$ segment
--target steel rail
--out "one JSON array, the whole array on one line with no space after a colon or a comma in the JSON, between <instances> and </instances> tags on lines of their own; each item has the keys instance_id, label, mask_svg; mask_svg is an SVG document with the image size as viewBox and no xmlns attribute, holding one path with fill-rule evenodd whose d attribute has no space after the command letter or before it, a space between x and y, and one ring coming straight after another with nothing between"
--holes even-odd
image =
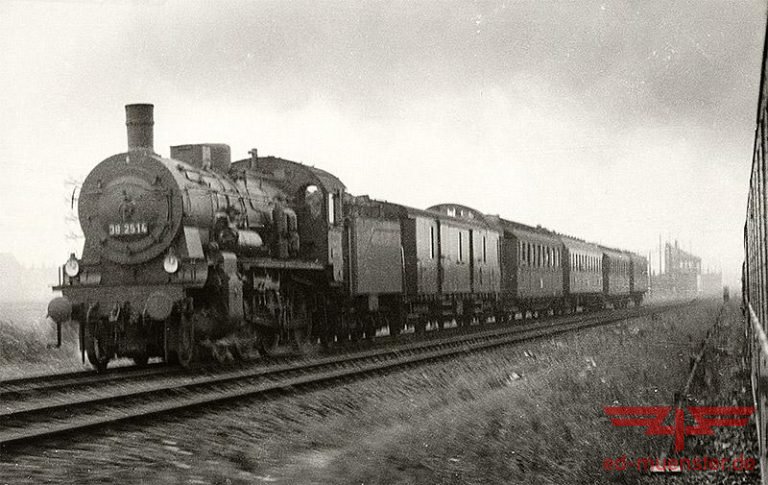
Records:
<instances>
[{"instance_id":1,"label":"steel rail","mask_svg":"<svg viewBox=\"0 0 768 485\"><path fill-rule=\"evenodd\" d=\"M151 377L164 377L172 375L186 374L190 376L226 371L247 366L272 365L288 361L295 361L300 355L292 353L282 353L262 360L233 364L198 365L188 369L163 363L152 364L142 367L132 366L116 367L101 373L91 370L46 374L40 374L4 380L0 380L0 402L20 396L62 390L73 391L75 387L87 387L99 384L109 384L136 380ZM423 334L405 333L395 336L381 336L371 340L353 341L337 343L330 353L354 352L384 346L400 345L432 339L446 338L457 335L464 335L480 331L479 327L486 331L500 328L509 329L511 323L485 323L466 326L460 326L443 329L434 335L432 331ZM546 316L535 321L539 322L548 322L584 318L584 313L578 314ZM511 325L521 325L521 319ZM609 313L616 310L605 310Z\"/></svg>"},{"instance_id":2,"label":"steel rail","mask_svg":"<svg viewBox=\"0 0 768 485\"><path fill-rule=\"evenodd\" d=\"M31 395L36 397L45 392L61 391L71 395L79 388L87 389L98 384L121 385L128 381L152 378L170 378L176 376L180 379L189 379L238 372L244 372L258 368L261 374L265 368L268 372L280 372L286 370L285 363L299 362L299 366L308 367L307 359L297 360L294 354L280 356L265 367L263 361L225 365L201 366L190 369L186 369L159 364L153 365L153 369L130 367L119 373L100 374L92 372L65 374L52 374L49 379L39 376L32 377L29 385L24 378L15 386L7 386L0 382L0 398L7 402L12 399ZM561 316L542 319L523 325L519 323L514 327L506 323L457 327L444 330L437 336L410 334L400 335L398 349L410 345L427 345L431 342L439 343L454 338L470 338L474 335L496 334L522 330L539 326L548 326L582 320L586 318L599 318L619 312L619 310L609 310L603 313ZM344 352L354 358L376 349L380 352L393 348L392 344L393 340L387 337L379 337L379 340L361 342L368 345L366 349L355 348L360 342L349 342L334 351L334 355L345 355ZM334 361L339 357L328 357L319 363ZM655 307L644 307L648 309Z\"/></svg>"},{"instance_id":3,"label":"steel rail","mask_svg":"<svg viewBox=\"0 0 768 485\"><path fill-rule=\"evenodd\" d=\"M262 396L267 397L309 386L327 383L341 379L360 377L375 373L457 355L543 337L549 337L587 328L610 324L684 306L680 303L661 307L636 309L606 315L586 316L577 321L543 325L530 325L505 332L498 330L454 337L438 341L426 341L395 348L373 350L356 354L320 359L306 363L299 363L248 372L240 372L225 376L214 376L173 385L116 394L100 398L40 405L0 414L0 446L4 448L58 435L156 416L173 411L186 410L244 398Z\"/></svg>"},{"instance_id":4,"label":"steel rail","mask_svg":"<svg viewBox=\"0 0 768 485\"><path fill-rule=\"evenodd\" d=\"M105 372L99 373L94 370L88 370L48 374L42 374L5 380L0 380L0 400L5 400L10 396L34 392L55 390L75 386L84 386L119 381L127 379L137 379L157 375L167 375L183 371L183 369L163 363L157 363L142 367L134 366L116 367Z\"/></svg>"}]
</instances>

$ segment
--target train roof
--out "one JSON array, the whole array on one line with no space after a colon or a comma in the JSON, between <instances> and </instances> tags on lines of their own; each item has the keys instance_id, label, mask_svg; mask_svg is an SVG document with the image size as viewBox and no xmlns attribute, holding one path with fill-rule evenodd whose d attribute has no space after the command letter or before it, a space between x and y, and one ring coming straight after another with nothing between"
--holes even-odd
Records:
<instances>
[{"instance_id":1,"label":"train roof","mask_svg":"<svg viewBox=\"0 0 768 485\"><path fill-rule=\"evenodd\" d=\"M574 250L601 254L602 252L601 248L597 244L591 243L581 239L575 238L570 236L560 235L560 237L565 247L571 251Z\"/></svg>"},{"instance_id":2,"label":"train roof","mask_svg":"<svg viewBox=\"0 0 768 485\"><path fill-rule=\"evenodd\" d=\"M489 227L493 225L482 212L461 204L451 203L441 203L429 207L425 210L432 212L435 212L441 215L441 216L460 220L466 222L483 225Z\"/></svg>"},{"instance_id":3,"label":"train roof","mask_svg":"<svg viewBox=\"0 0 768 485\"><path fill-rule=\"evenodd\" d=\"M266 171L274 177L278 178L290 175L289 171L294 171L303 173L309 182L314 182L314 184L333 191L338 190L346 190L345 186L338 177L324 170L297 162L273 156L268 156L264 157L250 158L237 161L233 163L234 168L241 169L250 169L252 163L256 162L255 172Z\"/></svg>"},{"instance_id":4,"label":"train roof","mask_svg":"<svg viewBox=\"0 0 768 485\"><path fill-rule=\"evenodd\" d=\"M522 237L528 239L538 240L549 244L553 243L561 243L560 238L556 232L547 229L540 226L535 227L502 218L497 216L499 225L503 228L504 231L509 233L516 237Z\"/></svg>"},{"instance_id":5,"label":"train roof","mask_svg":"<svg viewBox=\"0 0 768 485\"><path fill-rule=\"evenodd\" d=\"M620 249L609 248L604 246L600 246L601 251L611 258L615 259L626 260L630 260L630 254L632 254Z\"/></svg>"}]
</instances>

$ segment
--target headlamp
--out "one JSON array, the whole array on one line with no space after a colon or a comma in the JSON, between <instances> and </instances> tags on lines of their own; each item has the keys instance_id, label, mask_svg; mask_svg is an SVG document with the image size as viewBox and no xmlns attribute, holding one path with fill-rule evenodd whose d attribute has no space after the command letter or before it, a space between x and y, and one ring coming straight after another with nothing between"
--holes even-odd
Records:
<instances>
[{"instance_id":1,"label":"headlamp","mask_svg":"<svg viewBox=\"0 0 768 485\"><path fill-rule=\"evenodd\" d=\"M71 278L76 277L79 273L80 268L79 267L79 263L74 253L72 253L64 266L64 270L67 276Z\"/></svg>"},{"instance_id":2,"label":"headlamp","mask_svg":"<svg viewBox=\"0 0 768 485\"><path fill-rule=\"evenodd\" d=\"M172 274L178 271L179 267L179 261L171 248L166 255L163 261L163 268L168 274Z\"/></svg>"}]
</instances>

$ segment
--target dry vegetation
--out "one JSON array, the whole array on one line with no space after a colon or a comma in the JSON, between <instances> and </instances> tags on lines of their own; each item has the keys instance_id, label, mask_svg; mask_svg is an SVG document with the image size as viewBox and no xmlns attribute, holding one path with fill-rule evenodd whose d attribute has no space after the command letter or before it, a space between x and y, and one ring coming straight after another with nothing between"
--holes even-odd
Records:
<instances>
[{"instance_id":1,"label":"dry vegetation","mask_svg":"<svg viewBox=\"0 0 768 485\"><path fill-rule=\"evenodd\" d=\"M50 348L56 341L55 325L45 318L46 312L46 303L0 303L0 380L30 374L79 369L83 368L77 346L77 332L75 328L65 327L63 331L63 339L65 343L61 349Z\"/></svg>"},{"instance_id":2,"label":"dry vegetation","mask_svg":"<svg viewBox=\"0 0 768 485\"><path fill-rule=\"evenodd\" d=\"M0 466L0 476L15 482L27 480L34 483L49 479L81 483L347 483L354 484L459 483L634 483L648 478L635 473L611 474L602 471L603 458L622 455L656 456L668 446L668 437L645 437L640 430L612 428L602 411L604 405L671 405L672 395L685 383L691 352L714 320L716 305L710 304L627 322L619 326L506 348L392 374L373 380L359 381L267 402L255 401L167 422L54 444L55 448L31 448L22 454L5 457Z\"/></svg>"}]
</instances>

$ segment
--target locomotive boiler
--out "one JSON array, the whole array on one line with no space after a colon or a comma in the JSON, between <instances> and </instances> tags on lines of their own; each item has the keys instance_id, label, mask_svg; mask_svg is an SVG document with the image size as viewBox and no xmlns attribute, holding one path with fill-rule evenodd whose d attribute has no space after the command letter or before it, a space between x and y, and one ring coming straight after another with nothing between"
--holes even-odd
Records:
<instances>
[{"instance_id":1,"label":"locomotive boiler","mask_svg":"<svg viewBox=\"0 0 768 485\"><path fill-rule=\"evenodd\" d=\"M260 159L254 149L251 159L232 166L229 146L218 144L172 146L170 159L161 157L153 150L153 105L126 105L128 151L108 157L94 168L83 182L78 201L78 213L85 240L81 258L72 255L64 266L58 288L64 296L52 302L49 313L59 325L70 318L80 324L81 349L94 366L102 370L113 357L128 357L141 364L155 356L187 365L206 348L218 359L251 352L256 347L266 351L282 340L298 343L313 333L311 312L320 309L327 292L317 290L328 287L341 278L341 228L334 222L340 219L344 187L336 178L320 170L272 157Z\"/></svg>"},{"instance_id":2,"label":"locomotive boiler","mask_svg":"<svg viewBox=\"0 0 768 485\"><path fill-rule=\"evenodd\" d=\"M252 150L249 157L232 163L227 144L198 144L173 146L167 159L153 151L153 105L126 105L128 150L103 159L85 178L78 199L78 216L85 238L81 257L72 254L61 270L57 289L63 293L49 304L49 314L59 327L70 319L78 324L81 352L100 371L114 358L127 357L142 365L154 357L188 366L191 362L209 358L221 361L339 342L374 338L379 330L395 337L403 331L421 333L451 325L466 326L542 315L625 305L631 300L638 306L647 290L647 259L622 250L606 248L542 228L514 222L455 203L439 204L423 210L346 193L343 182L326 171Z\"/></svg>"}]
</instances>

